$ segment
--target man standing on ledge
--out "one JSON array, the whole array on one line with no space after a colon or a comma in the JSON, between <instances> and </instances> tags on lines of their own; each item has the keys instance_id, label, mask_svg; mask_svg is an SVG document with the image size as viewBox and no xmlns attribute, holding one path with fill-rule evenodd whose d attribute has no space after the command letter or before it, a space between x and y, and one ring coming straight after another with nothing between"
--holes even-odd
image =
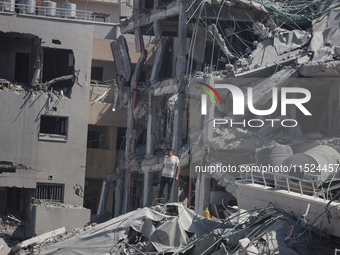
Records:
<instances>
[{"instance_id":1,"label":"man standing on ledge","mask_svg":"<svg viewBox=\"0 0 340 255\"><path fill-rule=\"evenodd\" d=\"M175 174L176 174L175 181L178 181L180 170L179 160L178 157L173 155L172 153L172 149L168 147L164 149L166 150L165 151L166 157L165 155L164 162L161 177L158 194L159 199L163 198L163 193L165 185L166 184L168 184L168 197L167 201L171 200L170 199L172 185Z\"/></svg>"}]
</instances>

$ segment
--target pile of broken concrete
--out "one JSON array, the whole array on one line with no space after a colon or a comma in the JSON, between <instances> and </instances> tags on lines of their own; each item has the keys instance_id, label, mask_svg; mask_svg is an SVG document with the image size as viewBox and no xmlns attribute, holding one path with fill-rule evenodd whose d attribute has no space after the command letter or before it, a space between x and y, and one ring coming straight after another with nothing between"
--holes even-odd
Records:
<instances>
[{"instance_id":1,"label":"pile of broken concrete","mask_svg":"<svg viewBox=\"0 0 340 255\"><path fill-rule=\"evenodd\" d=\"M246 211L242 210L232 213L232 208L225 208L226 220L210 220L195 213L191 210L178 203L170 203L163 205L159 205L149 208L144 208L133 211L97 225L91 224L82 229L75 230L66 232L63 228L27 240L12 247L12 254L76 254L80 255L97 254L223 254L312 254L334 254L334 247L328 243L326 248L322 246L325 241L320 233L316 234L312 232L312 224L307 224L306 220L272 206Z\"/></svg>"}]
</instances>

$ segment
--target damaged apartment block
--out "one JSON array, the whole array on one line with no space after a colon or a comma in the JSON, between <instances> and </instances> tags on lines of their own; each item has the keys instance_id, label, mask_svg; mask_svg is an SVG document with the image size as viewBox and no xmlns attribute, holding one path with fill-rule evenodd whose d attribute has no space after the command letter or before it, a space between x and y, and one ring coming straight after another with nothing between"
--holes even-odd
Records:
<instances>
[{"instance_id":1,"label":"damaged apartment block","mask_svg":"<svg viewBox=\"0 0 340 255\"><path fill-rule=\"evenodd\" d=\"M292 1L291 5L269 1L137 1L133 4L133 16L121 24L121 32L135 35L136 50L141 54L137 64L132 66L126 41L122 35L111 44L117 68L117 81L120 92L120 107L127 108L127 125L125 157L115 178L125 178L116 188L124 195L117 204L119 212L126 212L141 207L157 204L157 185L162 167L165 147L172 146L175 155L180 156L181 168L180 181L175 183L171 200L181 202L189 207L194 205L196 213L200 214L208 207L220 212L224 206L239 204L245 209L251 209L256 205L243 195L248 192L254 200L255 189L277 188L308 195L316 205L315 214L319 215L321 208L325 206L325 185L330 184L331 175L297 176L292 173L280 177L270 174L257 177L230 172L226 173L198 174L194 165L228 165L232 168L238 169L261 165L263 160L275 165L306 162L303 158L312 155L308 162L324 162L329 165L337 163L331 159L321 161L322 155L332 155L337 158L340 150L337 136L339 132L339 87L336 81L339 75L339 23L337 3L330 1L315 2L307 1ZM244 96L244 116L233 115L236 104L233 99L234 93L220 84L233 84ZM214 95L215 105L208 95L208 109L203 113L201 90L195 90L198 86L203 88L206 83L219 91L219 99ZM303 106L310 112L310 116L294 104L280 105L281 100L292 99L302 102L304 95L300 92L308 90L312 96L303 102ZM295 206L282 205L285 210L292 210L300 215L307 205L291 197L286 199ZM324 177L328 180L321 184L300 184L301 188L286 176L320 182ZM265 203L276 202L281 199L268 192ZM266 121L266 116L261 116L261 111L270 110L267 119L274 119L275 123ZM151 54L154 60L152 68L144 64ZM274 161L275 153L285 153L280 160ZM340 234L329 224L330 233L336 236ZM145 50L146 41L154 45L152 50ZM221 122L212 129L213 119L217 119ZM334 187L330 192L335 195L338 188ZM306 190L302 190L304 185L310 185ZM291 91L292 87L300 90Z\"/></svg>"},{"instance_id":2,"label":"damaged apartment block","mask_svg":"<svg viewBox=\"0 0 340 255\"><path fill-rule=\"evenodd\" d=\"M0 64L0 91L1 125L0 141L1 145L0 160L0 195L1 199L0 212L3 216L12 215L19 223L12 236L18 238L27 238L64 226L68 229L81 226L88 222L90 218L90 210L83 208L83 199L85 175L89 85L90 79L88 73L90 69L92 47L93 25L89 23L82 24L67 20L61 21L57 19L42 19L37 16L17 15L9 13L0 14L0 55L2 60Z\"/></svg>"}]
</instances>

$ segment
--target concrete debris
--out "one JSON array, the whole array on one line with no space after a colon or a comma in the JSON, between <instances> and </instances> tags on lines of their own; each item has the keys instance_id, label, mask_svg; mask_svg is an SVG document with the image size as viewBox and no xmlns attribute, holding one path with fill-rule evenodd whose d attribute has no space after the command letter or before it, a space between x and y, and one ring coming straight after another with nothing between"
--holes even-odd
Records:
<instances>
[{"instance_id":1,"label":"concrete debris","mask_svg":"<svg viewBox=\"0 0 340 255\"><path fill-rule=\"evenodd\" d=\"M62 228L51 231L24 241L12 247L11 249L13 253L11 253L17 255L32 254L40 254L45 248L63 241L67 241L69 239L74 238L90 231L97 225L94 223L82 228L77 228L66 231ZM14 253L12 249L19 249L19 251Z\"/></svg>"},{"instance_id":2,"label":"concrete debris","mask_svg":"<svg viewBox=\"0 0 340 255\"><path fill-rule=\"evenodd\" d=\"M234 66L230 64L226 64L225 67L228 77L234 78L235 76Z\"/></svg>"},{"instance_id":3,"label":"concrete debris","mask_svg":"<svg viewBox=\"0 0 340 255\"><path fill-rule=\"evenodd\" d=\"M176 92L178 88L178 84L176 80L177 79L167 79L158 82L154 84L154 96L158 96L175 93L175 90Z\"/></svg>"},{"instance_id":4,"label":"concrete debris","mask_svg":"<svg viewBox=\"0 0 340 255\"><path fill-rule=\"evenodd\" d=\"M141 103L139 103L134 110L133 113L135 119L140 119L144 117L148 112L147 104Z\"/></svg>"},{"instance_id":5,"label":"concrete debris","mask_svg":"<svg viewBox=\"0 0 340 255\"><path fill-rule=\"evenodd\" d=\"M129 83L132 75L131 59L130 58L127 44L126 40L123 36L119 36L117 40L114 40L111 44L111 48L114 56L116 68L117 68L118 75L124 78L123 83Z\"/></svg>"},{"instance_id":6,"label":"concrete debris","mask_svg":"<svg viewBox=\"0 0 340 255\"><path fill-rule=\"evenodd\" d=\"M253 25L254 35L257 35L259 39L259 41L262 41L272 37L272 34L269 28L267 27L265 27L265 25L259 22L255 22Z\"/></svg>"},{"instance_id":7,"label":"concrete debris","mask_svg":"<svg viewBox=\"0 0 340 255\"><path fill-rule=\"evenodd\" d=\"M54 230L38 236L32 238L24 241L16 245L11 249L14 253L26 248L29 246L33 246L38 243L44 242L47 239L52 238L58 235L64 234L66 230L65 227L62 227L62 228Z\"/></svg>"},{"instance_id":8,"label":"concrete debris","mask_svg":"<svg viewBox=\"0 0 340 255\"><path fill-rule=\"evenodd\" d=\"M121 24L121 32L135 34L136 52L142 53L133 69L126 40L122 35L111 43L116 66L120 105L127 105L127 122L125 158L119 166L120 176L105 178L98 210L98 222L107 217L104 199L114 185L115 215L125 214L88 229L81 235L65 241L55 243L44 250L41 254L89 254L93 252L103 254L143 254L154 253L197 254L205 252L211 254L305 254L312 251L317 255L320 251L311 244L320 244L310 232L317 224L301 224L303 217L296 218L291 214L273 206L269 198L266 208L246 211L231 207L229 203L240 194L237 184L241 178L239 173L215 171L211 173L198 174L193 167L213 166L217 167L230 166L237 170L246 166L282 166L313 164L337 164L340 158L337 152L340 142L333 139L339 135L339 88L332 85L325 89L309 82L293 84L293 77L340 76L340 55L339 8L334 9L333 3L313 3L294 1L290 4L272 1L253 1L245 0L192 2L189 7L186 1L136 1L134 2L133 17ZM179 203L152 206L157 200L152 195L157 192L157 178L163 166L164 145L171 145L175 154L180 157L181 173L179 182L174 182L172 201L180 200L183 204L196 207L196 214ZM292 102L283 112L284 104L277 101L283 99L285 88L307 88L313 92L309 107L314 110L312 118L292 106ZM286 173L291 178L329 179L324 184L313 184L315 199L325 199L325 187L335 198L338 187L330 179L336 175L324 174L308 175L301 166L300 174ZM244 114L234 114L236 97L229 89L217 93L212 84L236 84L239 78L249 78L237 85L243 97ZM275 183L283 178L269 179L273 172L269 171L258 178L247 179L247 184L259 189L258 184L279 193L283 190ZM204 91L210 94L209 111L203 114L204 108L203 94L191 93L189 88L198 84L210 85ZM148 36L154 34L153 42L156 46L150 52L145 49L143 36ZM209 121L211 116L225 120L225 124L212 128ZM211 208L212 222L199 216L204 208ZM257 118L254 122L263 123L269 119L277 121L257 126L242 124L251 122L251 118ZM288 128L282 124L285 119L299 121L296 126ZM3 90L21 90L20 86L2 86ZM198 104L192 107L186 99L197 100ZM97 102L106 96L105 92L94 101ZM231 121L238 122L237 128L231 125ZM271 113L266 116L260 113L267 110ZM225 206L222 197L229 197ZM145 63L153 59L151 67ZM289 96L295 96L297 92L292 91ZM43 89L49 91L48 83ZM291 188L299 187L296 182Z\"/></svg>"},{"instance_id":9,"label":"concrete debris","mask_svg":"<svg viewBox=\"0 0 340 255\"><path fill-rule=\"evenodd\" d=\"M1 233L5 235L12 236L17 229L19 227L22 225L22 221L11 215L10 214L5 217L0 218L0 233Z\"/></svg>"},{"instance_id":10,"label":"concrete debris","mask_svg":"<svg viewBox=\"0 0 340 255\"><path fill-rule=\"evenodd\" d=\"M154 172L158 171L163 167L163 163L162 159L164 159L161 157L154 157L150 159L146 159L141 162L141 168L143 172Z\"/></svg>"},{"instance_id":11,"label":"concrete debris","mask_svg":"<svg viewBox=\"0 0 340 255\"><path fill-rule=\"evenodd\" d=\"M290 52L296 49L298 49L306 45L310 40L311 36L309 32L299 30L285 31L287 30L283 31L279 31L275 36L274 39L274 46L278 55L281 55L285 53Z\"/></svg>"},{"instance_id":12,"label":"concrete debris","mask_svg":"<svg viewBox=\"0 0 340 255\"><path fill-rule=\"evenodd\" d=\"M48 88L46 89L50 89L50 85L51 86L56 83L63 81L74 80L76 79L74 75L73 74L71 75L67 75L55 78L49 81L45 82L45 84L44 85Z\"/></svg>"},{"instance_id":13,"label":"concrete debris","mask_svg":"<svg viewBox=\"0 0 340 255\"><path fill-rule=\"evenodd\" d=\"M306 55L304 56L303 56L299 58L296 60L296 64L299 65L305 64L310 61L310 56Z\"/></svg>"},{"instance_id":14,"label":"concrete debris","mask_svg":"<svg viewBox=\"0 0 340 255\"><path fill-rule=\"evenodd\" d=\"M250 131L239 128L235 128L234 130L233 128L231 132L230 130L230 134L234 135L235 137L235 138L239 139L250 138L253 136L253 133Z\"/></svg>"},{"instance_id":15,"label":"concrete debris","mask_svg":"<svg viewBox=\"0 0 340 255\"><path fill-rule=\"evenodd\" d=\"M323 250L319 250L320 245L330 243L327 239L312 235L307 232L309 227L304 225L291 214L276 207L261 208L247 211L228 206L224 210L225 220L209 220L195 213L178 203L170 203L165 205L157 205L153 207L139 209L100 224L92 224L73 236L60 230L33 238L17 245L11 249L17 251L21 250L21 254L30 254L33 250L35 254L75 254L84 255L96 253L105 254L111 254L136 253L140 254L157 253L199 254L205 251L215 254L224 254L228 253L241 254L274 254L278 251L285 254L307 254L306 250L315 254L325 254ZM48 243L47 239L55 239ZM59 238L54 238L59 232Z\"/></svg>"},{"instance_id":16,"label":"concrete debris","mask_svg":"<svg viewBox=\"0 0 340 255\"><path fill-rule=\"evenodd\" d=\"M177 93L173 95L169 98L168 103L168 108L173 111L177 110L178 109L182 106L183 102L183 96L180 94Z\"/></svg>"},{"instance_id":17,"label":"concrete debris","mask_svg":"<svg viewBox=\"0 0 340 255\"><path fill-rule=\"evenodd\" d=\"M297 69L299 74L302 76L307 77L312 77L319 74L320 75L340 75L340 61L334 61L330 62L324 62L326 63L321 62L317 62L307 63L298 67Z\"/></svg>"},{"instance_id":18,"label":"concrete debris","mask_svg":"<svg viewBox=\"0 0 340 255\"><path fill-rule=\"evenodd\" d=\"M215 24L211 24L213 25L208 26L208 31L211 38L215 39L217 43L220 47L222 52L224 53L227 58L234 59L235 57L229 50L226 45L224 40L221 35L218 31L218 30Z\"/></svg>"},{"instance_id":19,"label":"concrete debris","mask_svg":"<svg viewBox=\"0 0 340 255\"><path fill-rule=\"evenodd\" d=\"M230 173L226 173L215 171L212 175L213 177L218 183L221 187L224 187L227 192L236 197L236 188L235 183L237 180L235 176L234 176ZM213 163L210 165L222 166L222 164L220 163Z\"/></svg>"}]
</instances>

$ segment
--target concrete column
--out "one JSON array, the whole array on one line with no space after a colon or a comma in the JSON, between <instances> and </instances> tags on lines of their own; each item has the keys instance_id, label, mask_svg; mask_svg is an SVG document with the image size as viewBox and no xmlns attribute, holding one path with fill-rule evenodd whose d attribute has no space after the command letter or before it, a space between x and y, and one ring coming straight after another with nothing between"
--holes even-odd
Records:
<instances>
[{"instance_id":1,"label":"concrete column","mask_svg":"<svg viewBox=\"0 0 340 255\"><path fill-rule=\"evenodd\" d=\"M198 214L202 214L205 208L209 206L210 194L210 177L205 173L200 173L200 174L196 181L195 200L195 212Z\"/></svg>"},{"instance_id":2,"label":"concrete column","mask_svg":"<svg viewBox=\"0 0 340 255\"><path fill-rule=\"evenodd\" d=\"M127 122L126 139L125 158L125 170L124 177L125 183L124 187L122 212L123 214L127 212L128 194L128 186L130 166L129 164L130 162L131 140L132 128L132 104L131 100L128 101L127 112Z\"/></svg>"},{"instance_id":3,"label":"concrete column","mask_svg":"<svg viewBox=\"0 0 340 255\"><path fill-rule=\"evenodd\" d=\"M207 173L200 173L198 177L196 182L195 197L195 209L196 213L201 214L205 208L209 206L210 200L210 184L211 176ZM203 166L207 165L208 163L206 159L209 153L208 149L209 145L213 138L213 129L211 120L214 119L214 115L215 107L214 103L210 97L206 97L208 98L207 103L207 113L204 117L203 134L203 143L206 147L203 153L201 164ZM210 77L207 83L214 87L214 79Z\"/></svg>"},{"instance_id":4,"label":"concrete column","mask_svg":"<svg viewBox=\"0 0 340 255\"><path fill-rule=\"evenodd\" d=\"M141 44L139 32L138 28L135 28L134 31L135 42L136 52L141 52Z\"/></svg>"},{"instance_id":5,"label":"concrete column","mask_svg":"<svg viewBox=\"0 0 340 255\"><path fill-rule=\"evenodd\" d=\"M181 106L179 109L174 111L173 136L172 148L174 153L174 155L179 156L179 154L182 144L181 145L182 131L182 125L183 111ZM171 192L171 194L170 201L174 202L178 202L178 195L179 181L174 180L173 185Z\"/></svg>"},{"instance_id":6,"label":"concrete column","mask_svg":"<svg viewBox=\"0 0 340 255\"><path fill-rule=\"evenodd\" d=\"M116 217L120 215L121 213L121 199L122 201L123 181L121 179L117 179L115 189L115 198L114 213L114 217Z\"/></svg>"},{"instance_id":7,"label":"concrete column","mask_svg":"<svg viewBox=\"0 0 340 255\"><path fill-rule=\"evenodd\" d=\"M30 71L31 84L32 88L35 84L40 82L40 76L42 68L42 52L41 43L40 39L33 39L32 51L31 54L32 56L30 60L30 66L33 66Z\"/></svg>"},{"instance_id":8,"label":"concrete column","mask_svg":"<svg viewBox=\"0 0 340 255\"><path fill-rule=\"evenodd\" d=\"M186 70L186 58L185 60L186 48L187 27L186 22L187 20L185 7L183 3L181 3L180 7L178 29L178 48L176 66L176 76L178 77L180 86L178 90L179 94L186 83L183 78L185 74ZM183 114L182 105L176 110L174 112L173 135L172 150L173 148L174 155L178 156L179 153L182 146L181 142L182 136L182 122ZM179 181L174 181L171 193L170 201L178 202L178 187Z\"/></svg>"},{"instance_id":9,"label":"concrete column","mask_svg":"<svg viewBox=\"0 0 340 255\"><path fill-rule=\"evenodd\" d=\"M146 158L150 158L154 153L155 143L155 139L156 131L155 133L156 120L157 116L156 115L155 107L156 107L154 102L153 101L154 99L152 95L153 95L153 91L151 89L149 92L149 98L148 107L149 109L148 114L147 131L146 150Z\"/></svg>"},{"instance_id":10,"label":"concrete column","mask_svg":"<svg viewBox=\"0 0 340 255\"><path fill-rule=\"evenodd\" d=\"M144 171L144 179L143 196L143 207L151 205L151 202L150 202L152 194L151 187L150 189L151 184L150 179L152 176L149 171Z\"/></svg>"},{"instance_id":11,"label":"concrete column","mask_svg":"<svg viewBox=\"0 0 340 255\"><path fill-rule=\"evenodd\" d=\"M212 121L214 118L215 105L211 97L207 97L207 113L204 117L203 132L203 144L207 144L211 142L212 142L213 136L213 130ZM210 86L215 87L214 84L214 78L208 78L207 82Z\"/></svg>"},{"instance_id":12,"label":"concrete column","mask_svg":"<svg viewBox=\"0 0 340 255\"><path fill-rule=\"evenodd\" d=\"M190 59L188 59L189 63L189 71L191 71L190 68L192 68L192 71L197 70L202 70L202 66L204 59L204 53L206 45L207 40L201 39L203 40L197 40L195 41L194 50L194 54L190 55ZM206 30L200 27L198 27L198 33L196 38L205 38L206 36ZM192 60L192 65L191 66L191 62Z\"/></svg>"},{"instance_id":13,"label":"concrete column","mask_svg":"<svg viewBox=\"0 0 340 255\"><path fill-rule=\"evenodd\" d=\"M166 45L167 40L166 38L162 38L158 41L157 45L157 49L155 58L152 71L150 80L153 81L157 80L159 79L159 75L162 67Z\"/></svg>"},{"instance_id":14,"label":"concrete column","mask_svg":"<svg viewBox=\"0 0 340 255\"><path fill-rule=\"evenodd\" d=\"M176 75L184 75L186 71L186 47L187 31L187 27L186 23L187 19L185 7L186 6L182 3L181 2L179 14L178 33L178 50L177 54L176 71Z\"/></svg>"}]
</instances>

